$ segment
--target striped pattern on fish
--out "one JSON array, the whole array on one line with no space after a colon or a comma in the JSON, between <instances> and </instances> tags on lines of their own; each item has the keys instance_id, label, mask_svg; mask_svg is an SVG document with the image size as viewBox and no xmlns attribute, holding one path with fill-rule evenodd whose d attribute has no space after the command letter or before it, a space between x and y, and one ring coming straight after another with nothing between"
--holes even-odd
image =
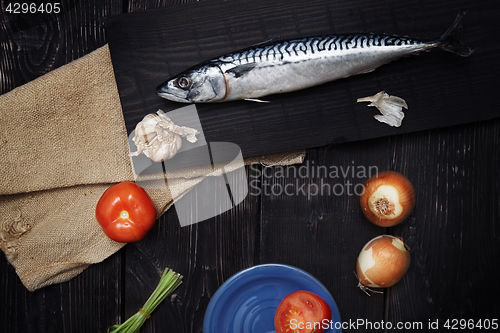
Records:
<instances>
[{"instance_id":1,"label":"striped pattern on fish","mask_svg":"<svg viewBox=\"0 0 500 333\"><path fill-rule=\"evenodd\" d=\"M240 65L251 62L276 61L293 61L302 60L301 57L306 55L308 61L313 55L324 56L328 56L323 52L342 51L346 51L352 49L366 49L371 47L400 46L418 45L423 42L416 39L397 37L388 35L368 34L354 34L350 35L332 35L316 37L311 37L279 42L265 46L255 46L251 48L219 57L216 61L225 62L229 62Z\"/></svg>"},{"instance_id":2,"label":"striped pattern on fish","mask_svg":"<svg viewBox=\"0 0 500 333\"><path fill-rule=\"evenodd\" d=\"M464 56L470 55L473 51L456 41L455 35L460 28L464 13L462 10L449 30L437 41L423 41L418 39L371 33L334 35L302 38L259 45L224 55L199 64L160 85L157 89L158 96L174 101L189 103L218 102L245 99L254 100L267 95L290 92L314 86L349 76L370 72L382 65L402 57L438 48Z\"/></svg>"}]
</instances>

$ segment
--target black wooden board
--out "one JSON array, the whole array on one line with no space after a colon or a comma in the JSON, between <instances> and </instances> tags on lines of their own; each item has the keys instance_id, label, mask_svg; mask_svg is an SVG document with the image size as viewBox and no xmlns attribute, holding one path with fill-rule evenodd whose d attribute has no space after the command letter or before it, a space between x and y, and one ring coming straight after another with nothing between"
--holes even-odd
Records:
<instances>
[{"instance_id":1,"label":"black wooden board","mask_svg":"<svg viewBox=\"0 0 500 333\"><path fill-rule=\"evenodd\" d=\"M377 32L430 39L437 38L449 27L462 6L468 9L461 40L477 50L471 57L464 58L439 50L399 60L384 66L371 73L340 80L297 92L267 97L268 104L242 101L196 105L207 142L232 142L240 145L244 157L326 145L341 142L361 140L490 119L500 116L495 97L499 84L500 45L495 42L496 32L494 25L500 7L496 1L457 1L452 4L438 1L422 5L420 1L364 1L334 2L326 0L276 1L241 1L194 3L107 17L106 31L128 131L131 132L143 116L159 109L170 111L186 105L165 100L156 95L155 89L158 84L199 62L271 39L283 39L333 33L364 32ZM376 121L373 116L379 112L365 103L356 103L356 98L370 96L382 90L405 99L409 106L402 127L394 128Z\"/></svg>"}]
</instances>

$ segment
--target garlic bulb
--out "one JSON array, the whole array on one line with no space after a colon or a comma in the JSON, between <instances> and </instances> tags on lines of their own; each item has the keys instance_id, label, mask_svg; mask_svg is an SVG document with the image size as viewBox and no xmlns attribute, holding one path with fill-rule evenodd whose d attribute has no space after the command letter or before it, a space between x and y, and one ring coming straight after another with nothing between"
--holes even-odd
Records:
<instances>
[{"instance_id":1,"label":"garlic bulb","mask_svg":"<svg viewBox=\"0 0 500 333\"><path fill-rule=\"evenodd\" d=\"M409 109L404 99L396 96L389 96L386 92L382 91L373 96L362 98L357 99L357 102L372 102L367 106L375 106L383 115L375 115L374 118L380 122L385 123L391 126L400 127L403 119L405 115L401 108Z\"/></svg>"},{"instance_id":2,"label":"garlic bulb","mask_svg":"<svg viewBox=\"0 0 500 333\"><path fill-rule=\"evenodd\" d=\"M196 135L200 133L195 129L182 126L176 126L173 122L162 110L158 110L156 114L149 114L144 117L142 121L137 124L135 130L135 135L132 139L138 150L129 154L129 156L137 156L143 153L148 157L155 162L160 162L174 157L182 145L182 141L181 136L185 137L189 142L193 143L197 141Z\"/></svg>"}]
</instances>

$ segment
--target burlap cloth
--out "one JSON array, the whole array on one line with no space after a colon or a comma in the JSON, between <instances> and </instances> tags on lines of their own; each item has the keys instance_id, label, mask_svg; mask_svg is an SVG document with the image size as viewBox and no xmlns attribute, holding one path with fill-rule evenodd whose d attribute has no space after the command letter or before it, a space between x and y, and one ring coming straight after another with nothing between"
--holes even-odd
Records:
<instances>
[{"instance_id":1,"label":"burlap cloth","mask_svg":"<svg viewBox=\"0 0 500 333\"><path fill-rule=\"evenodd\" d=\"M95 205L104 191L114 183L126 180L137 180L129 155L130 149L122 111L108 47L106 45L90 54L59 68L0 97L0 247L28 290L32 291L45 286L66 281L77 275L91 264L101 262L126 244L114 242L105 236L95 218ZM168 178L168 188L146 189L155 203L160 216L176 199L205 178L203 171L190 170L185 173L179 173L178 179ZM288 165L302 162L305 153L301 151L246 159L245 164L261 161L266 164Z\"/></svg>"}]
</instances>

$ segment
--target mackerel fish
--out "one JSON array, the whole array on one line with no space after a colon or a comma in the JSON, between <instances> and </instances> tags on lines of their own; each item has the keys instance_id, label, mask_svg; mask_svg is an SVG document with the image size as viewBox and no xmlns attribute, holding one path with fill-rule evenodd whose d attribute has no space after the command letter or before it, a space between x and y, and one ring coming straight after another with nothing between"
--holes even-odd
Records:
<instances>
[{"instance_id":1,"label":"mackerel fish","mask_svg":"<svg viewBox=\"0 0 500 333\"><path fill-rule=\"evenodd\" d=\"M371 33L332 35L294 39L254 46L206 61L195 66L166 81L157 87L157 95L171 101L187 103L203 103L242 100L262 101L258 98L268 95L291 92L319 85L335 80L373 71L380 66L400 58L437 48L467 57L474 51L459 42L455 36L461 28L465 11L461 10L452 26L437 40L425 41L413 38Z\"/></svg>"}]
</instances>

